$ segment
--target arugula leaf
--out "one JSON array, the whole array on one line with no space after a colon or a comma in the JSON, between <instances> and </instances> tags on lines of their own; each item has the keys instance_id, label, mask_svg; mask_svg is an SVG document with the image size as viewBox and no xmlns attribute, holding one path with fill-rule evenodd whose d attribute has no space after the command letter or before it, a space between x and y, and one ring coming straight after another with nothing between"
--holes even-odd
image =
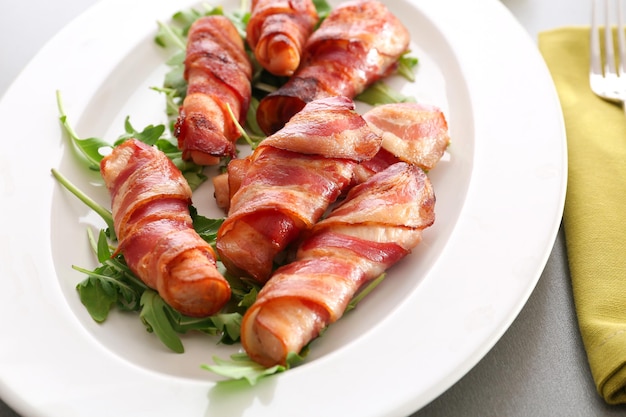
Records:
<instances>
[{"instance_id":1,"label":"arugula leaf","mask_svg":"<svg viewBox=\"0 0 626 417\"><path fill-rule=\"evenodd\" d=\"M167 304L162 299L154 290L154 300L160 299L161 307L165 314L164 318L159 316L159 320L167 318L167 322L163 321L160 324L161 328L167 328L179 334L185 334L191 331L198 331L213 336L220 336L219 343L223 343L229 345L239 342L240 334L240 329L242 317L241 313L235 312L228 313L226 312L216 314L208 317L198 318L184 315Z\"/></svg>"},{"instance_id":2,"label":"arugula leaf","mask_svg":"<svg viewBox=\"0 0 626 417\"><path fill-rule=\"evenodd\" d=\"M114 303L122 310L133 311L138 309L141 292L146 288L145 284L135 277L125 263L121 255L114 256L105 232L101 229L97 242L94 241L91 229L87 229L90 243L92 248L96 253L100 266L92 271L73 265L73 269L86 274L87 278L77 285L77 289L81 301L95 321L100 322L105 320Z\"/></svg>"},{"instance_id":3,"label":"arugula leaf","mask_svg":"<svg viewBox=\"0 0 626 417\"><path fill-rule=\"evenodd\" d=\"M235 116L230 105L227 104L227 108L229 116L239 131L241 136L248 144L254 150L265 137L263 133L261 137L254 137L250 136L246 130L239 122L237 116ZM250 116L250 110L249 108L247 115L248 119Z\"/></svg>"},{"instance_id":4,"label":"arugula leaf","mask_svg":"<svg viewBox=\"0 0 626 417\"><path fill-rule=\"evenodd\" d=\"M253 304L261 287L262 286L251 278L241 277L235 277L224 269L223 274L228 281L231 288L232 298L237 302L236 306L245 311L249 307Z\"/></svg>"},{"instance_id":5,"label":"arugula leaf","mask_svg":"<svg viewBox=\"0 0 626 417\"><path fill-rule=\"evenodd\" d=\"M155 146L168 157L181 172L187 181L192 191L197 189L202 184L209 178L204 173L204 167L191 161L182 160L182 152L172 138L161 137L156 142Z\"/></svg>"},{"instance_id":6,"label":"arugula leaf","mask_svg":"<svg viewBox=\"0 0 626 417\"><path fill-rule=\"evenodd\" d=\"M125 282L121 273L109 264L103 264L94 270L90 271L77 266L72 266L72 268L89 276L76 286L81 301L95 321L102 322L107 318L108 313L115 304L120 310L127 311L134 311L138 309L141 291L128 282Z\"/></svg>"},{"instance_id":7,"label":"arugula leaf","mask_svg":"<svg viewBox=\"0 0 626 417\"><path fill-rule=\"evenodd\" d=\"M57 104L60 116L59 118L65 131L68 135L74 148L81 152L82 156L89 162L89 168L94 170L99 171L101 161L104 157L113 147L117 146L130 138L134 138L149 145L158 145L165 130L165 125L148 125L141 131L136 130L130 122L130 116L125 117L124 127L125 133L119 136L112 144L100 138L93 138L83 139L79 138L69 121L63 105L60 91L57 91Z\"/></svg>"},{"instance_id":8,"label":"arugula leaf","mask_svg":"<svg viewBox=\"0 0 626 417\"><path fill-rule=\"evenodd\" d=\"M236 312L230 313L222 313L203 318L190 317L182 314L166 303L156 291L149 289L144 291L141 297L141 307L140 317L149 332L154 332L161 341L169 348L175 352L184 353L184 347L178 334L184 334L190 331L199 331L210 335L221 336L219 343L233 344L239 341L242 315Z\"/></svg>"},{"instance_id":9,"label":"arugula leaf","mask_svg":"<svg viewBox=\"0 0 626 417\"><path fill-rule=\"evenodd\" d=\"M396 71L397 73L407 79L408 81L412 82L416 81L415 80L414 68L418 65L419 61L416 57L409 56L407 52L401 56L398 62L398 67Z\"/></svg>"},{"instance_id":10,"label":"arugula leaf","mask_svg":"<svg viewBox=\"0 0 626 417\"><path fill-rule=\"evenodd\" d=\"M204 216L199 215L196 208L193 206L189 206L190 215L191 215L195 231L207 242L210 244L214 244L217 237L217 233L219 228L223 222L224 218L215 219L211 219Z\"/></svg>"},{"instance_id":11,"label":"arugula leaf","mask_svg":"<svg viewBox=\"0 0 626 417\"><path fill-rule=\"evenodd\" d=\"M251 14L248 10L248 8L242 5L242 8L226 15L233 24L237 29L241 37L245 40L246 34L246 30ZM248 47L247 43L245 47Z\"/></svg>"},{"instance_id":12,"label":"arugula leaf","mask_svg":"<svg viewBox=\"0 0 626 417\"><path fill-rule=\"evenodd\" d=\"M228 378L237 380L242 379L246 380L251 385L255 385L261 379L267 376L282 372L289 368L281 365L277 365L267 368L250 359L246 354L238 353L230 356L231 360L225 360L213 355L214 365L202 365L202 368L209 371Z\"/></svg>"},{"instance_id":13,"label":"arugula leaf","mask_svg":"<svg viewBox=\"0 0 626 417\"><path fill-rule=\"evenodd\" d=\"M97 258L100 263L104 263L111 259L112 255L112 251L106 234L102 229L99 234L97 242L95 246L92 243L92 248L95 249ZM88 237L91 243L93 240L93 234L90 228L88 228Z\"/></svg>"},{"instance_id":14,"label":"arugula leaf","mask_svg":"<svg viewBox=\"0 0 626 417\"><path fill-rule=\"evenodd\" d=\"M129 116L125 117L124 128L124 133L117 138L112 145L101 139L97 138L81 139L77 136L69 122L62 103L60 92L57 91L57 102L60 114L60 119L64 128L71 140L74 149L78 150L83 159L87 161L88 167L92 170L99 171L101 161L104 157L113 147L117 146L130 138L134 138L160 150L177 166L193 190L197 189L208 177L203 173L204 167L182 159L182 153L177 147L176 139L164 136L165 126L161 124L157 125L148 125L140 132L131 125Z\"/></svg>"},{"instance_id":15,"label":"arugula leaf","mask_svg":"<svg viewBox=\"0 0 626 417\"><path fill-rule=\"evenodd\" d=\"M211 319L216 328L221 332L222 336L221 342L225 344L234 344L240 340L240 332L242 317L240 313L235 312L233 313L227 313L215 315Z\"/></svg>"},{"instance_id":16,"label":"arugula leaf","mask_svg":"<svg viewBox=\"0 0 626 417\"><path fill-rule=\"evenodd\" d=\"M346 308L344 314L351 310L355 308L357 304L375 288L383 281L387 274L383 273L378 277L367 284L365 288L364 288L356 295L351 299Z\"/></svg>"},{"instance_id":17,"label":"arugula leaf","mask_svg":"<svg viewBox=\"0 0 626 417\"><path fill-rule=\"evenodd\" d=\"M108 228L107 233L115 240L115 234L114 223L111 211L96 202L80 190L58 171L54 168L50 171L57 181L80 200L84 203L101 217L107 225Z\"/></svg>"},{"instance_id":18,"label":"arugula leaf","mask_svg":"<svg viewBox=\"0 0 626 417\"><path fill-rule=\"evenodd\" d=\"M415 100L413 97L407 96L391 88L385 82L379 81L372 85L356 97L354 99L374 106L382 104L405 102L414 102Z\"/></svg>"},{"instance_id":19,"label":"arugula leaf","mask_svg":"<svg viewBox=\"0 0 626 417\"><path fill-rule=\"evenodd\" d=\"M286 366L280 365L275 365L271 367L265 367L250 359L248 355L244 353L237 353L230 355L230 360L225 360L213 355L214 366L205 364L201 366L203 369L228 378L230 380L219 381L218 384L222 384L234 380L244 380L253 386L260 380L264 378L278 373L283 372L296 366L303 361L303 357L295 353L291 352L287 354L286 362Z\"/></svg>"},{"instance_id":20,"label":"arugula leaf","mask_svg":"<svg viewBox=\"0 0 626 417\"><path fill-rule=\"evenodd\" d=\"M193 8L179 11L172 15L172 24L168 24L158 21L158 30L154 40L158 45L165 48L172 47L184 51L186 48L186 39L190 26L200 17L211 15L224 15L222 6L216 7L208 7L203 11L199 11Z\"/></svg>"},{"instance_id":21,"label":"arugula leaf","mask_svg":"<svg viewBox=\"0 0 626 417\"><path fill-rule=\"evenodd\" d=\"M124 124L125 130L126 133L121 135L114 143L114 146L116 146L131 138L134 138L151 146L156 144L161 137L165 130L165 125L159 125L156 126L152 125L148 125L140 132L135 129L130 122L130 117L126 116Z\"/></svg>"},{"instance_id":22,"label":"arugula leaf","mask_svg":"<svg viewBox=\"0 0 626 417\"><path fill-rule=\"evenodd\" d=\"M104 155L103 151L111 149L111 145L99 138L88 138L80 139L68 121L67 116L62 101L60 92L57 90L56 94L57 100L57 106L60 114L59 119L66 133L69 137L74 151L76 150L91 170L99 171L99 164Z\"/></svg>"},{"instance_id":23,"label":"arugula leaf","mask_svg":"<svg viewBox=\"0 0 626 417\"><path fill-rule=\"evenodd\" d=\"M242 308L246 309L253 305L253 304L256 300L259 291L256 287L252 287L249 291L247 291L244 293L240 293L239 297L240 299L238 306L242 307Z\"/></svg>"},{"instance_id":24,"label":"arugula leaf","mask_svg":"<svg viewBox=\"0 0 626 417\"><path fill-rule=\"evenodd\" d=\"M197 331L211 335L220 335L220 330L214 323L212 317L206 317L200 318L187 316L182 314L169 306L167 306L167 313L170 319L170 322L174 330L179 333L184 334L190 331Z\"/></svg>"},{"instance_id":25,"label":"arugula leaf","mask_svg":"<svg viewBox=\"0 0 626 417\"><path fill-rule=\"evenodd\" d=\"M203 16L216 15L225 15L222 6L217 6L213 7L207 4L204 4L204 10L200 11L193 8L179 11L172 16L172 20L182 27L184 35L187 36L188 31L190 26L199 18Z\"/></svg>"},{"instance_id":26,"label":"arugula leaf","mask_svg":"<svg viewBox=\"0 0 626 417\"><path fill-rule=\"evenodd\" d=\"M88 311L90 315L96 322L101 323L106 320L110 311L115 304L118 298L117 293L111 291L112 287L105 287L100 279L87 279L78 284L77 289L81 301Z\"/></svg>"},{"instance_id":27,"label":"arugula leaf","mask_svg":"<svg viewBox=\"0 0 626 417\"><path fill-rule=\"evenodd\" d=\"M259 100L252 96L246 119L246 126L253 141L260 142L265 136L264 132L263 132L258 124L256 116L259 104Z\"/></svg>"},{"instance_id":28,"label":"arugula leaf","mask_svg":"<svg viewBox=\"0 0 626 417\"><path fill-rule=\"evenodd\" d=\"M142 307L140 317L149 332L154 332L161 342L173 351L177 353L184 353L184 347L180 338L174 329L166 312L169 307L156 291L149 289L143 292L140 303Z\"/></svg>"},{"instance_id":29,"label":"arugula leaf","mask_svg":"<svg viewBox=\"0 0 626 417\"><path fill-rule=\"evenodd\" d=\"M162 47L174 47L181 50L185 50L186 44L183 33L182 29L174 26L165 24L161 21L157 22L158 28L157 34L154 39L157 44Z\"/></svg>"},{"instance_id":30,"label":"arugula leaf","mask_svg":"<svg viewBox=\"0 0 626 417\"><path fill-rule=\"evenodd\" d=\"M318 25L325 19L332 10L332 6L325 0L313 0L313 3L316 9L319 19Z\"/></svg>"}]
</instances>

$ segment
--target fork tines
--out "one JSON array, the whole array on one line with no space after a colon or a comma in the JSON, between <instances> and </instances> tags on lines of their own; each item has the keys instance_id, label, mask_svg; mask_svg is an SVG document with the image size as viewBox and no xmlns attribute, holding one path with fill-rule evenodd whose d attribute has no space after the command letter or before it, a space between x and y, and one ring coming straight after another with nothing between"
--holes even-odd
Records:
<instances>
[{"instance_id":1,"label":"fork tines","mask_svg":"<svg viewBox=\"0 0 626 417\"><path fill-rule=\"evenodd\" d=\"M594 92L606 99L623 102L625 98L623 94L626 90L618 85L626 83L626 41L622 13L623 9L622 0L593 0L592 21L590 36L590 52L591 56L590 69L590 78ZM618 56L615 55L616 50L614 39L616 39ZM604 85L599 88L599 84ZM617 27L616 31L612 30Z\"/></svg>"}]
</instances>

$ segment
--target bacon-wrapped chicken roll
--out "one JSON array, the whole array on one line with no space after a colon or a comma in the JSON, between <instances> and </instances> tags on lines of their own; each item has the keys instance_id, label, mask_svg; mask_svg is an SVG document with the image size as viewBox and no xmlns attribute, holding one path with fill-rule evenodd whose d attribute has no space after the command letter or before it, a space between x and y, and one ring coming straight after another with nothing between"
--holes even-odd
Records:
<instances>
[{"instance_id":1,"label":"bacon-wrapped chicken roll","mask_svg":"<svg viewBox=\"0 0 626 417\"><path fill-rule=\"evenodd\" d=\"M251 84L252 68L244 47L243 40L230 20L223 16L215 15L201 18L194 22L189 30L184 75L188 83L188 90L179 112L179 117L175 126L175 134L184 159L191 160L200 165L213 165L219 163L221 157L235 155L235 141L240 137L240 133L228 110L228 105L240 123L244 124L251 97Z\"/></svg>"},{"instance_id":2,"label":"bacon-wrapped chicken roll","mask_svg":"<svg viewBox=\"0 0 626 417\"><path fill-rule=\"evenodd\" d=\"M122 253L128 266L146 285L158 291L165 301L183 314L199 317L212 315L221 309L230 298L231 291L228 283L216 268L216 256L210 245L194 231L188 207L191 202L191 189L178 168L159 150L134 139L130 139L114 148L111 154L101 161L101 174L112 199L112 211L115 229L119 242L117 251Z\"/></svg>"},{"instance_id":3,"label":"bacon-wrapped chicken roll","mask_svg":"<svg viewBox=\"0 0 626 417\"><path fill-rule=\"evenodd\" d=\"M247 41L260 65L272 74L280 76L291 76L299 65L304 45L311 34L318 20L317 12L312 0L253 0L251 10L251 16L247 26Z\"/></svg>"},{"instance_id":4,"label":"bacon-wrapped chicken roll","mask_svg":"<svg viewBox=\"0 0 626 417\"><path fill-rule=\"evenodd\" d=\"M267 134L271 134L280 129L292 116L303 108L305 104L318 98L341 95L353 98L372 83L389 74L396 68L398 58L407 50L409 43L409 33L399 20L381 3L375 0L359 0L343 3L336 7L308 39L300 67L285 85L261 100L257 112L257 121L262 130Z\"/></svg>"},{"instance_id":5,"label":"bacon-wrapped chicken roll","mask_svg":"<svg viewBox=\"0 0 626 417\"><path fill-rule=\"evenodd\" d=\"M331 97L310 103L277 133L265 139L251 155L239 188L232 198L228 215L217 233L217 249L221 260L231 273L242 276L249 276L262 283L267 280L273 269L273 261L301 232L316 223L331 203L351 184L355 165L360 161L370 158L378 152L382 138L370 129L360 115L355 112L353 101L344 97Z\"/></svg>"},{"instance_id":6,"label":"bacon-wrapped chicken roll","mask_svg":"<svg viewBox=\"0 0 626 417\"><path fill-rule=\"evenodd\" d=\"M399 161L403 161L417 166L426 171L433 169L445 153L450 141L449 132L446 119L442 111L437 106L421 103L391 103L377 106L363 114L363 118L373 130L383 137L380 150L373 158L363 161L357 165L355 173L355 183L363 182L376 173ZM228 167L227 172L214 179L216 198L220 207L227 211L232 197L240 185L241 179L246 169L247 159L232 160Z\"/></svg>"},{"instance_id":7,"label":"bacon-wrapped chicken roll","mask_svg":"<svg viewBox=\"0 0 626 417\"><path fill-rule=\"evenodd\" d=\"M420 168L399 162L351 189L344 202L332 211L329 216L315 225L299 247L295 261L278 269L260 291L255 302L244 315L241 328L241 341L248 355L255 361L265 366L285 363L288 352L299 353L303 347L316 337L322 329L340 318L352 298L365 283L375 278L408 254L422 240L422 231L434 222L435 197L429 180Z\"/></svg>"}]
</instances>

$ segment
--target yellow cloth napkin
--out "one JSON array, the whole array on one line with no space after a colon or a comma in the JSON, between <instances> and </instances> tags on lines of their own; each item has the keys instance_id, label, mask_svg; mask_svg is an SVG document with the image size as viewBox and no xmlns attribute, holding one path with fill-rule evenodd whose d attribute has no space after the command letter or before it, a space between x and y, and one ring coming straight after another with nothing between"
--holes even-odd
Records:
<instances>
[{"instance_id":1,"label":"yellow cloth napkin","mask_svg":"<svg viewBox=\"0 0 626 417\"><path fill-rule=\"evenodd\" d=\"M580 330L591 370L598 392L609 404L626 403L626 115L618 105L609 103L595 96L590 89L588 81L589 55L589 28L571 27L544 32L539 35L539 46L556 85L564 114L567 135L569 167L568 184L563 221L572 282L573 294Z\"/></svg>"}]
</instances>

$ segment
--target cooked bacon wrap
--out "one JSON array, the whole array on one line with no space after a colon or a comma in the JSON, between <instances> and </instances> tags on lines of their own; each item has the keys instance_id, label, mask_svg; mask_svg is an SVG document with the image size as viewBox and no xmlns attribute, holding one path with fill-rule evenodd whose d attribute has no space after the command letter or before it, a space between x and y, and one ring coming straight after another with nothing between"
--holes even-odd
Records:
<instances>
[{"instance_id":1,"label":"cooked bacon wrap","mask_svg":"<svg viewBox=\"0 0 626 417\"><path fill-rule=\"evenodd\" d=\"M185 315L200 317L212 315L221 309L230 298L231 293L229 285L216 268L216 258L211 246L196 233L193 227L188 207L191 202L191 189L179 169L159 150L134 139L130 139L113 149L112 153L101 161L101 174L112 199L112 211L115 229L119 242L117 251L122 253L130 269L148 286L156 290L168 304Z\"/></svg>"},{"instance_id":2,"label":"cooked bacon wrap","mask_svg":"<svg viewBox=\"0 0 626 417\"><path fill-rule=\"evenodd\" d=\"M353 98L371 84L395 70L398 59L407 50L410 38L407 30L397 18L381 3L375 0L362 0L343 3L336 7L308 39L300 67L287 83L261 100L257 112L257 121L262 130L267 134L271 134L280 129L292 116L303 108L306 103L323 97L334 96L345 96Z\"/></svg>"},{"instance_id":3,"label":"cooked bacon wrap","mask_svg":"<svg viewBox=\"0 0 626 417\"><path fill-rule=\"evenodd\" d=\"M291 76L299 66L302 52L305 44L312 32L318 20L317 12L312 0L253 0L250 19L247 25L247 41L260 65L272 74L280 76Z\"/></svg>"},{"instance_id":4,"label":"cooked bacon wrap","mask_svg":"<svg viewBox=\"0 0 626 417\"><path fill-rule=\"evenodd\" d=\"M200 18L193 23L189 31L184 76L188 83L187 93L179 112L179 116L175 126L175 135L178 139L178 146L182 150L184 159L191 160L200 165L213 165L219 163L221 157L235 155L235 141L240 137L240 133L228 110L228 105L240 124L244 124L251 97L251 84L252 68L244 47L243 40L230 20L223 16L215 15Z\"/></svg>"},{"instance_id":5,"label":"cooked bacon wrap","mask_svg":"<svg viewBox=\"0 0 626 417\"><path fill-rule=\"evenodd\" d=\"M408 254L422 240L422 231L434 222L435 197L429 180L421 169L400 161L351 189L344 202L332 211L329 216L315 225L299 247L295 261L278 269L260 291L255 302L244 315L241 328L241 342L248 355L255 361L265 366L285 363L288 352L299 353L304 346L317 337L321 330L341 317L351 299L365 283L377 277Z\"/></svg>"},{"instance_id":6,"label":"cooked bacon wrap","mask_svg":"<svg viewBox=\"0 0 626 417\"><path fill-rule=\"evenodd\" d=\"M363 114L363 118L373 130L383 137L380 150L373 158L363 161L357 165L355 173L355 183L363 182L376 173L399 161L410 163L428 171L434 168L443 156L450 142L449 130L445 116L439 108L433 105L421 103L391 103L377 106ZM241 178L244 174L247 163L246 159L232 160L227 171L214 181L216 198L220 207L227 211L232 196L240 186Z\"/></svg>"},{"instance_id":7,"label":"cooked bacon wrap","mask_svg":"<svg viewBox=\"0 0 626 417\"><path fill-rule=\"evenodd\" d=\"M329 206L352 182L354 167L358 162L372 157L378 152L382 138L370 129L362 118L354 111L354 103L346 97L333 97L310 103L280 131L264 140L249 158L240 186L232 198L229 213L217 234L217 249L221 260L231 273L241 276L249 276L263 284L272 273L274 259L304 230L311 228L319 219Z\"/></svg>"},{"instance_id":8,"label":"cooked bacon wrap","mask_svg":"<svg viewBox=\"0 0 626 417\"><path fill-rule=\"evenodd\" d=\"M447 122L443 113L438 107L429 104L409 102L405 103L394 103L379 105L364 113L363 117L371 128L382 136L383 139L380 152L373 158L359 165L356 176L358 182L364 181L375 173L379 172L395 162L403 161L419 167L426 171L433 169L442 158L450 142L449 132Z\"/></svg>"}]
</instances>

